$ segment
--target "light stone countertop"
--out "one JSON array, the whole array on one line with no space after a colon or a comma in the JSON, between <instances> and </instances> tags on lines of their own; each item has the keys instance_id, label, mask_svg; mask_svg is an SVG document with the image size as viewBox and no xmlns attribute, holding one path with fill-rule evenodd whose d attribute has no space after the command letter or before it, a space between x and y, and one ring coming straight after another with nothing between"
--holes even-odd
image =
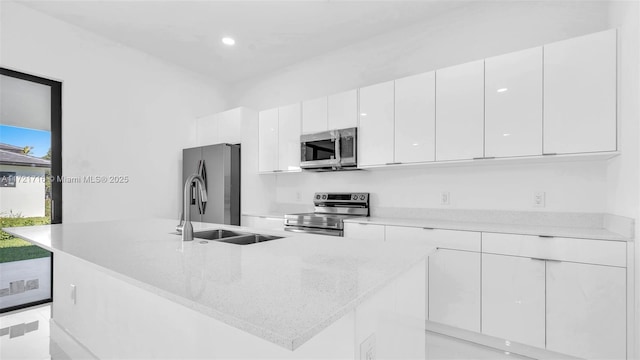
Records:
<instances>
[{"instance_id":1,"label":"light stone countertop","mask_svg":"<svg viewBox=\"0 0 640 360\"><path fill-rule=\"evenodd\" d=\"M345 219L345 222L352 223L365 223L383 225L403 226L412 227L425 227L438 229L472 231L500 233L530 235L537 235L561 237L591 239L615 241L633 241L633 239L625 237L621 235L603 228L573 227L515 224L461 221L432 219L409 219L377 217L366 217L364 218L357 218Z\"/></svg>"},{"instance_id":2,"label":"light stone countertop","mask_svg":"<svg viewBox=\"0 0 640 360\"><path fill-rule=\"evenodd\" d=\"M213 241L203 244L198 240L183 243L175 233L176 220L149 219L63 224L3 229L10 233L56 253L62 252L84 260L108 274L288 349L294 350L353 309L394 279L420 262L433 250L420 241L408 239L402 245L345 238L267 231L255 231L250 228L199 223L194 223L194 230L227 229L283 236L287 238L243 246Z\"/></svg>"}]
</instances>

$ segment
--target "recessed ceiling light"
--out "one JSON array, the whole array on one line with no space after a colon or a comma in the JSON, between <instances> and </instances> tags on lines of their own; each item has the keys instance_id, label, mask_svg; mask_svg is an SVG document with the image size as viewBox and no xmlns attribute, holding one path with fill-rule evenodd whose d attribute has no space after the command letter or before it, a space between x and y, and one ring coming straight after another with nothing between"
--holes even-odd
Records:
<instances>
[{"instance_id":1,"label":"recessed ceiling light","mask_svg":"<svg viewBox=\"0 0 640 360\"><path fill-rule=\"evenodd\" d=\"M222 39L222 43L224 43L226 45L231 46L235 45L235 40L233 38L229 37L223 37Z\"/></svg>"}]
</instances>

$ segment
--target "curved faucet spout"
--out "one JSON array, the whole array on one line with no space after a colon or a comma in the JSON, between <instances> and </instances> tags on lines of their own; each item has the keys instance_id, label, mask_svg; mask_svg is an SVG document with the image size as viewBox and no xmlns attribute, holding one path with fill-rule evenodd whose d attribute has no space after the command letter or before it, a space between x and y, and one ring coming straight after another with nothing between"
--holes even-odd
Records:
<instances>
[{"instance_id":1,"label":"curved faucet spout","mask_svg":"<svg viewBox=\"0 0 640 360\"><path fill-rule=\"evenodd\" d=\"M207 194L204 181L199 175L193 174L188 177L184 184L183 201L183 208L182 215L184 222L181 221L180 225L178 225L177 230L181 230L182 236L182 241L193 241L193 228L190 219L190 190L191 184L196 183L196 190L201 201L206 203L207 199Z\"/></svg>"}]
</instances>

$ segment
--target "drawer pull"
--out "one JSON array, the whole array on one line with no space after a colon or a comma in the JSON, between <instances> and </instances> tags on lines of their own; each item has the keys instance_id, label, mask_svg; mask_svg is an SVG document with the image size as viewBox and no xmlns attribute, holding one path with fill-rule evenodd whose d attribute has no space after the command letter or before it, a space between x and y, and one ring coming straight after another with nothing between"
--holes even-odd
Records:
<instances>
[{"instance_id":1,"label":"drawer pull","mask_svg":"<svg viewBox=\"0 0 640 360\"><path fill-rule=\"evenodd\" d=\"M558 154L556 153L544 153L541 155L546 156L553 156Z\"/></svg>"},{"instance_id":2,"label":"drawer pull","mask_svg":"<svg viewBox=\"0 0 640 360\"><path fill-rule=\"evenodd\" d=\"M473 160L484 160L495 159L495 157L474 157Z\"/></svg>"},{"instance_id":3,"label":"drawer pull","mask_svg":"<svg viewBox=\"0 0 640 360\"><path fill-rule=\"evenodd\" d=\"M403 163L400 162L389 162L384 165L398 165Z\"/></svg>"},{"instance_id":4,"label":"drawer pull","mask_svg":"<svg viewBox=\"0 0 640 360\"><path fill-rule=\"evenodd\" d=\"M434 228L428 227L424 227L421 229L426 230L434 230Z\"/></svg>"},{"instance_id":5,"label":"drawer pull","mask_svg":"<svg viewBox=\"0 0 640 360\"><path fill-rule=\"evenodd\" d=\"M559 263L563 261L559 260L552 259L536 258L530 258L531 260L540 261L551 262L555 262Z\"/></svg>"},{"instance_id":6,"label":"drawer pull","mask_svg":"<svg viewBox=\"0 0 640 360\"><path fill-rule=\"evenodd\" d=\"M554 236L546 235L537 235L541 238L554 238Z\"/></svg>"}]
</instances>

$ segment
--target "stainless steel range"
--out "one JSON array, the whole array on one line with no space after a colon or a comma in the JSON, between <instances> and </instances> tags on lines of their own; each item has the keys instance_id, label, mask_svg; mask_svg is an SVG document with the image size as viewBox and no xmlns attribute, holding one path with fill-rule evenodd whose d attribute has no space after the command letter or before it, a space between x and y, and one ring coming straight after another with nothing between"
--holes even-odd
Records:
<instances>
[{"instance_id":1,"label":"stainless steel range","mask_svg":"<svg viewBox=\"0 0 640 360\"><path fill-rule=\"evenodd\" d=\"M285 231L317 234L337 236L343 236L344 232L344 224L342 220L355 217L369 216L369 193L315 193L314 198L315 211L313 213L285 214Z\"/></svg>"}]
</instances>

